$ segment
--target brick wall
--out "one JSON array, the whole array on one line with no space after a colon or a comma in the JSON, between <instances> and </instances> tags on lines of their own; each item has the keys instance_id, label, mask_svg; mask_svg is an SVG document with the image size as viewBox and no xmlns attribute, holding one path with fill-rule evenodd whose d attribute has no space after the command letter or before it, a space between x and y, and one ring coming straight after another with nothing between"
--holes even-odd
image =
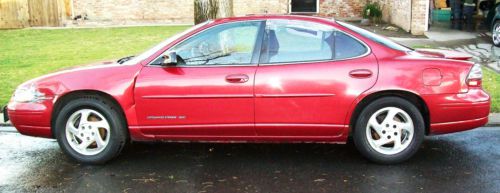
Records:
<instances>
[{"instance_id":1,"label":"brick wall","mask_svg":"<svg viewBox=\"0 0 500 193\"><path fill-rule=\"evenodd\" d=\"M190 24L194 23L194 0L73 0L73 11L75 16L78 15L85 14L89 17L88 23L93 23L113 25L124 25L147 24Z\"/></svg>"},{"instance_id":2,"label":"brick wall","mask_svg":"<svg viewBox=\"0 0 500 193\"><path fill-rule=\"evenodd\" d=\"M363 17L361 13L364 6L366 2L366 0L320 0L320 6L319 15L322 16L326 17L345 18L351 18L353 17L358 18Z\"/></svg>"},{"instance_id":3,"label":"brick wall","mask_svg":"<svg viewBox=\"0 0 500 193\"><path fill-rule=\"evenodd\" d=\"M235 16L240 16L250 14L268 13L275 14L285 14L289 12L289 0L251 0L253 1L245 0L233 0L233 7ZM346 18L351 17L361 17L361 12L365 2L365 0L319 0L319 11L318 15L326 17Z\"/></svg>"},{"instance_id":4,"label":"brick wall","mask_svg":"<svg viewBox=\"0 0 500 193\"><path fill-rule=\"evenodd\" d=\"M73 6L74 16L79 15L86 14L89 20L84 23L93 23L101 25L123 25L146 24L190 24L194 22L193 16L194 14L194 0L73 0ZM241 16L249 14L260 14L264 13L277 14L285 14L289 12L289 0L233 0L233 12L235 16ZM361 11L366 0L320 0L319 13L320 16L342 18L354 17L358 18L361 17Z\"/></svg>"},{"instance_id":5,"label":"brick wall","mask_svg":"<svg viewBox=\"0 0 500 193\"><path fill-rule=\"evenodd\" d=\"M288 7L289 5L288 0L233 0L233 12L235 16L243 16L249 14L261 14L265 13L274 14L283 14L288 13Z\"/></svg>"}]
</instances>

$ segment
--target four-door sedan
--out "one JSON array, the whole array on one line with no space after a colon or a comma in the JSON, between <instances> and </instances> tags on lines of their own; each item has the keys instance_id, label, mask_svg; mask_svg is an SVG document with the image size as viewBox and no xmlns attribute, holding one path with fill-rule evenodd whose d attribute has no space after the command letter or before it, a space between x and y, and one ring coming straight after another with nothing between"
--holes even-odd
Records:
<instances>
[{"instance_id":1,"label":"four-door sedan","mask_svg":"<svg viewBox=\"0 0 500 193\"><path fill-rule=\"evenodd\" d=\"M56 139L66 154L82 163L103 163L117 156L128 141L164 140L173 141L243 142L300 142L345 143L351 135L356 146L363 155L374 162L387 164L402 162L416 153L425 135L450 133L479 127L487 123L490 106L490 96L481 88L482 74L481 67L465 60L470 57L456 52L435 50L413 50L395 43L385 38L351 25L325 18L287 15L255 15L243 17L220 19L199 24L163 42L140 55L121 59L118 63L66 70L29 81L19 86L5 110L13 124L22 134Z\"/></svg>"}]
</instances>

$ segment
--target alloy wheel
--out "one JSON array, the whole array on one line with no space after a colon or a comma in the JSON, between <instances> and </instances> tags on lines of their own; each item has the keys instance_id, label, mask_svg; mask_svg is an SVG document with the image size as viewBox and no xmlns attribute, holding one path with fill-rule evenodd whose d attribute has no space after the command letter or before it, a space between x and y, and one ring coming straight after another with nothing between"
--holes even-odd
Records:
<instances>
[{"instance_id":1,"label":"alloy wheel","mask_svg":"<svg viewBox=\"0 0 500 193\"><path fill-rule=\"evenodd\" d=\"M66 126L66 138L68 142L72 149L81 154L86 155L95 155L103 151L109 143L110 137L110 125L104 116L100 113L94 110L90 109L82 109L75 112L71 115L67 121Z\"/></svg>"},{"instance_id":2,"label":"alloy wheel","mask_svg":"<svg viewBox=\"0 0 500 193\"><path fill-rule=\"evenodd\" d=\"M494 25L494 27L492 31L492 39L495 45L500 45L500 23L498 23Z\"/></svg>"},{"instance_id":3,"label":"alloy wheel","mask_svg":"<svg viewBox=\"0 0 500 193\"><path fill-rule=\"evenodd\" d=\"M410 116L403 110L399 108L395 107L387 107L379 110L374 113L370 118L367 125L366 132L366 136L369 143L372 148L376 151L383 154L388 155L393 155L401 152L407 148L412 141L414 133L414 125L412 120Z\"/></svg>"}]
</instances>

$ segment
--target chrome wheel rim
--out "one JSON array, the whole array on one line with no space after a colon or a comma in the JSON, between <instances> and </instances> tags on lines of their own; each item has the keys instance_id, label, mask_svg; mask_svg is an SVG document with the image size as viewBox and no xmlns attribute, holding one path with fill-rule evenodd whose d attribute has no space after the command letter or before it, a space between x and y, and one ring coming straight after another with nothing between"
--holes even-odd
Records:
<instances>
[{"instance_id":1,"label":"chrome wheel rim","mask_svg":"<svg viewBox=\"0 0 500 193\"><path fill-rule=\"evenodd\" d=\"M495 24L493 29L492 32L492 39L494 43L494 44L499 45L500 43L500 24Z\"/></svg>"},{"instance_id":2,"label":"chrome wheel rim","mask_svg":"<svg viewBox=\"0 0 500 193\"><path fill-rule=\"evenodd\" d=\"M387 107L379 110L374 113L370 118L366 127L366 136L371 147L376 151L383 154L388 155L393 155L401 152L407 148L413 140L414 130L414 125L412 120L410 116L403 110L399 108L395 107Z\"/></svg>"},{"instance_id":3,"label":"chrome wheel rim","mask_svg":"<svg viewBox=\"0 0 500 193\"><path fill-rule=\"evenodd\" d=\"M104 116L100 113L94 110L88 109L83 109L75 112L70 116L66 124L66 138L68 142L72 149L81 154L86 155L95 155L103 151L109 143L110 137L110 126L108 122Z\"/></svg>"}]
</instances>

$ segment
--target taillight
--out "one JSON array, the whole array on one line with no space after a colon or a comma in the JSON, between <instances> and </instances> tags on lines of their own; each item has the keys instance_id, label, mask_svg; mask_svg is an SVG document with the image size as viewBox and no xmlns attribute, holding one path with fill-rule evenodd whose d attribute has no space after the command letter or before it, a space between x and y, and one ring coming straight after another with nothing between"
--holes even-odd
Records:
<instances>
[{"instance_id":1,"label":"taillight","mask_svg":"<svg viewBox=\"0 0 500 193\"><path fill-rule=\"evenodd\" d=\"M481 87L482 81L482 70L480 65L479 64L475 64L470 71L466 80L467 85L470 87Z\"/></svg>"}]
</instances>

